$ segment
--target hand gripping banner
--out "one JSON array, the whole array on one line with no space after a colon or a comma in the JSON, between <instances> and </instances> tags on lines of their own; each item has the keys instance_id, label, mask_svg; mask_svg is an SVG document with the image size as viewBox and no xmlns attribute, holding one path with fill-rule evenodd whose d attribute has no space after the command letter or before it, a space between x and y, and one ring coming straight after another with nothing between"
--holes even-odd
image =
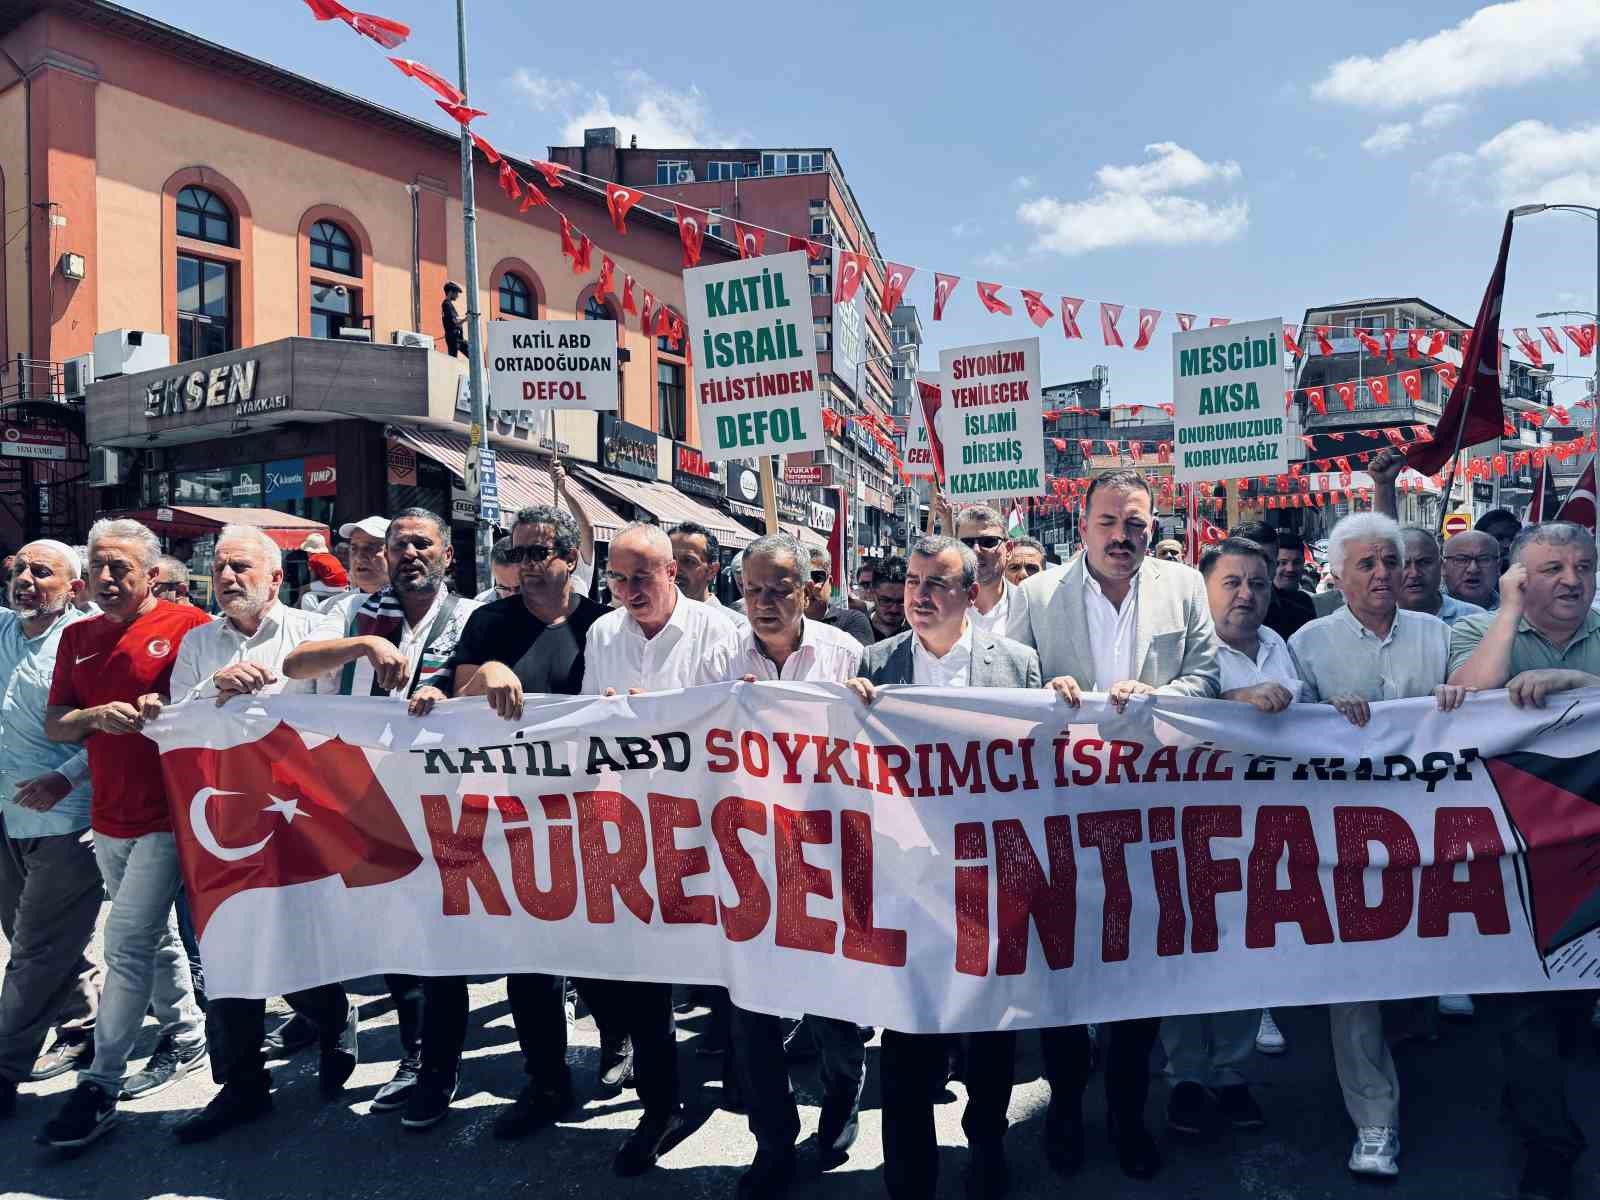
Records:
<instances>
[{"instance_id":1,"label":"hand gripping banner","mask_svg":"<svg viewBox=\"0 0 1600 1200\"><path fill-rule=\"evenodd\" d=\"M739 1005L778 1013L810 1012L914 1033L1022 1028L1175 1013L1412 996L1600 986L1600 691L1558 694L1545 710L1516 710L1495 692L1441 715L1427 699L1378 704L1361 730L1324 706L1297 706L1276 717L1225 702L1139 697L1119 716L1097 696L1072 711L1048 692L885 688L869 708L835 685L734 684L627 698L531 699L519 724L498 719L480 698L447 703L420 720L392 700L301 697L179 705L154 724L211 994L260 997L374 973L479 974L529 971L726 985Z\"/></svg>"}]
</instances>

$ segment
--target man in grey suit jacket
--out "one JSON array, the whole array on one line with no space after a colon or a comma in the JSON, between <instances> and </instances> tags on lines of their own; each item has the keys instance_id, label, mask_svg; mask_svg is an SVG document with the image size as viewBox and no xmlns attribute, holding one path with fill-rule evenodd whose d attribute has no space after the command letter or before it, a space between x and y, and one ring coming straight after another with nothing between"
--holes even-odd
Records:
<instances>
[{"instance_id":1,"label":"man in grey suit jacket","mask_svg":"<svg viewBox=\"0 0 1600 1200\"><path fill-rule=\"evenodd\" d=\"M911 629L867 648L862 664L863 676L847 684L865 703L872 703L878 685L899 684L947 687L1042 687L1042 676L1036 652L1014 641L976 629L967 611L977 592L977 560L972 550L950 537L925 537L915 545L905 577L905 608ZM912 1035L886 1029L882 1036L880 1064L885 1185L891 1200L932 1200L938 1177L938 1149L933 1112L934 1098L944 1080L950 1038L937 1035ZM965 1034L967 1106L961 1121L971 1149L966 1195L999 1200L1010 1184L1002 1146L1013 1079L1015 1032Z\"/></svg>"},{"instance_id":2,"label":"man in grey suit jacket","mask_svg":"<svg viewBox=\"0 0 1600 1200\"><path fill-rule=\"evenodd\" d=\"M1115 471L1097 477L1089 488L1081 530L1085 550L1064 566L1038 575L1023 585L1028 601L1026 622L1013 627L1014 636L1038 650L1044 676L1069 705L1076 707L1083 692L1104 692L1119 711L1135 696L1154 693L1214 698L1220 691L1217 642L1203 579L1192 567L1148 557L1154 498L1147 480L1134 471ZM1161 1156L1143 1121L1149 1086L1148 1055L1160 1031L1160 1018L1110 1023L1106 1071L1108 1122L1121 1167L1131 1178L1151 1178L1161 1167ZM1079 1026L1041 1030L1046 1072L1053 1090L1045 1125L1047 1157L1058 1173L1071 1174L1083 1160L1082 1094L1089 1075L1090 1051L1086 1028Z\"/></svg>"}]
</instances>

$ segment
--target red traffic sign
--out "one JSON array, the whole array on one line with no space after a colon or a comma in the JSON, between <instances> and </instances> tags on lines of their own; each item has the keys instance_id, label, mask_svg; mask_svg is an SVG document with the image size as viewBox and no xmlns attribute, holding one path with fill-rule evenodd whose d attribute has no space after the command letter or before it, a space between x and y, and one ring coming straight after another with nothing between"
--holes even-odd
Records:
<instances>
[{"instance_id":1,"label":"red traffic sign","mask_svg":"<svg viewBox=\"0 0 1600 1200\"><path fill-rule=\"evenodd\" d=\"M1443 523L1443 532L1447 538L1468 531L1472 528L1472 521L1469 513L1458 511L1446 514Z\"/></svg>"}]
</instances>

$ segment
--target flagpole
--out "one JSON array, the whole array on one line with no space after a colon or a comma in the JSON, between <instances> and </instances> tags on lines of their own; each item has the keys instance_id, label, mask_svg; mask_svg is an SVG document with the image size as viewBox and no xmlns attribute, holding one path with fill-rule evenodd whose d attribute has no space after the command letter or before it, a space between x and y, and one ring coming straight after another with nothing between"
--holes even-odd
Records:
<instances>
[{"instance_id":1,"label":"flagpole","mask_svg":"<svg viewBox=\"0 0 1600 1200\"><path fill-rule=\"evenodd\" d=\"M476 584L492 583L491 560L495 529L482 513L480 452L488 437L488 408L483 366L482 322L479 306L479 288L473 146L468 125L463 121L460 133L460 152L462 179L462 206L467 304L467 338L468 366L471 389L471 427L463 480L475 515ZM465 0L456 0L459 80L464 105L468 94L468 61L466 35Z\"/></svg>"}]
</instances>

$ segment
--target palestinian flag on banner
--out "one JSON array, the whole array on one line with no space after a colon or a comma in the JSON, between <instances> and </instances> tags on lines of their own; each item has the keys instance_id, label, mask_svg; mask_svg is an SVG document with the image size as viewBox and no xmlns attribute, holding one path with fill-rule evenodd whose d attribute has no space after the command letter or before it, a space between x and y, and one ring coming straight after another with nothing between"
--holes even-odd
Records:
<instances>
[{"instance_id":1,"label":"palestinian flag on banner","mask_svg":"<svg viewBox=\"0 0 1600 1200\"><path fill-rule=\"evenodd\" d=\"M1022 505L1015 502L1009 513L1007 523L1007 537L1012 540L1027 535L1027 524Z\"/></svg>"}]
</instances>

